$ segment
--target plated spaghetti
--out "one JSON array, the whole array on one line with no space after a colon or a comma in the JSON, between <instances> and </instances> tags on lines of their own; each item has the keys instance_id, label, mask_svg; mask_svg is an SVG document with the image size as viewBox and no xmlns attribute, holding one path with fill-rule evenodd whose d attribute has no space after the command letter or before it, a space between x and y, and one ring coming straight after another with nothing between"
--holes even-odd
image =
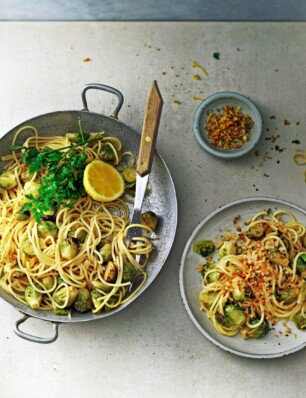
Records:
<instances>
[{"instance_id":1,"label":"plated spaghetti","mask_svg":"<svg viewBox=\"0 0 306 398\"><path fill-rule=\"evenodd\" d=\"M122 172L124 163L133 168L136 158L129 152L123 152L120 140L114 137L109 137L102 133L84 134L80 126L80 133L69 133L64 136L41 137L34 126L26 126L17 131L12 142L12 153L2 158L5 167L0 176L0 286L20 302L35 309L52 311L60 315L71 315L73 308L80 312L90 311L97 313L115 308L129 300L144 284L147 278L146 267L152 247L149 237L152 231L148 225L139 225L143 230L143 236L132 240L128 246L126 240L127 231L134 226L129 224L129 202L125 194L116 200L104 203L93 200L86 192L83 185L84 170L88 164L94 160L103 160ZM24 133L29 136L29 132L33 133L21 145L16 145ZM139 278L141 282L134 291L130 291L132 283ZM141 263L135 260L141 255ZM126 184L126 188L131 189L131 184Z\"/></svg>"},{"instance_id":2,"label":"plated spaghetti","mask_svg":"<svg viewBox=\"0 0 306 398\"><path fill-rule=\"evenodd\" d=\"M235 224L236 232L227 231L218 243L214 243L210 240L195 242L193 247L194 251L202 255L206 259L205 263L199 265L198 270L203 275L202 288L199 297L201 309L204 310L218 332L227 336L233 336L240 333L244 339L264 337L278 320L292 320L299 329L306 329L306 229L304 225L298 222L290 212L282 210L273 212L269 209L258 213L246 223L243 229ZM213 258L217 248L217 258ZM239 219L237 215L235 222Z\"/></svg>"}]
</instances>

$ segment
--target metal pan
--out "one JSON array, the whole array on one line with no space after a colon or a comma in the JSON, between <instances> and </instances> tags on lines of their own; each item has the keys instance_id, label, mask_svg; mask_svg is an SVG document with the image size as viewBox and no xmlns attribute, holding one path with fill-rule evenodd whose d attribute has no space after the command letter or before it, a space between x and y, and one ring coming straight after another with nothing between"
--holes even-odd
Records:
<instances>
[{"instance_id":1,"label":"metal pan","mask_svg":"<svg viewBox=\"0 0 306 398\"><path fill-rule=\"evenodd\" d=\"M74 313L71 318L56 315L51 311L38 311L26 306L19 302L0 288L0 297L10 304L25 316L16 322L14 330L16 334L25 339L40 343L50 343L56 340L58 336L58 324L63 323L70 323L91 321L107 317L122 310L139 297L154 280L166 261L175 237L177 222L177 202L175 188L169 170L160 155L155 151L153 164L149 182L152 189L150 194L144 199L143 210L150 209L158 215L160 220L158 228L153 237L154 249L147 267L148 279L143 287L131 300L112 311L99 314L86 313L82 314ZM40 135L47 136L64 134L69 131L75 131L79 128L77 121L81 119L82 127L85 132L104 131L109 135L119 138L122 142L124 150L131 150L137 157L141 135L117 118L124 101L123 95L117 89L100 84L88 84L82 90L81 94L84 109L79 111L61 111L40 115L24 122L9 131L0 141L0 156L10 153L9 146L16 131L20 128L27 125L35 126L38 130ZM88 89L98 89L114 94L118 101L114 111L111 116L107 116L89 111L87 104L86 95ZM29 316L54 323L54 335L49 338L43 338L25 333L19 327ZM27 131L22 136L22 141L24 141Z\"/></svg>"}]
</instances>

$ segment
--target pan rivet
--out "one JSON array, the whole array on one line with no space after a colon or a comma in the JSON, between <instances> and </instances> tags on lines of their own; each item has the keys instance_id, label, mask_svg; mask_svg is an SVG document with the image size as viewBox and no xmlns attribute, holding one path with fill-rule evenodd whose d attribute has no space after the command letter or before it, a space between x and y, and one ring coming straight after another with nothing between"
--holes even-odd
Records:
<instances>
[{"instance_id":1,"label":"pan rivet","mask_svg":"<svg viewBox=\"0 0 306 398\"><path fill-rule=\"evenodd\" d=\"M146 142L150 142L151 140L152 139L148 136L145 137Z\"/></svg>"},{"instance_id":2,"label":"pan rivet","mask_svg":"<svg viewBox=\"0 0 306 398\"><path fill-rule=\"evenodd\" d=\"M80 120L81 118L82 117L78 114L75 114L74 117L76 120Z\"/></svg>"},{"instance_id":3,"label":"pan rivet","mask_svg":"<svg viewBox=\"0 0 306 398\"><path fill-rule=\"evenodd\" d=\"M122 126L120 125L116 125L116 129L117 131L121 131L122 130Z\"/></svg>"}]
</instances>

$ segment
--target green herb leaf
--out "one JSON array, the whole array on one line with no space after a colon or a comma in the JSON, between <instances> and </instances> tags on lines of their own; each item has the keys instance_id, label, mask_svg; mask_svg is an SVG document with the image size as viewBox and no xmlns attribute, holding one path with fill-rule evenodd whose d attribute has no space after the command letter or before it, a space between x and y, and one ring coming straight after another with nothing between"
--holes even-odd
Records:
<instances>
[{"instance_id":1,"label":"green herb leaf","mask_svg":"<svg viewBox=\"0 0 306 398\"><path fill-rule=\"evenodd\" d=\"M213 55L214 58L218 60L220 59L220 53L218 52L214 52Z\"/></svg>"},{"instance_id":2,"label":"green herb leaf","mask_svg":"<svg viewBox=\"0 0 306 398\"><path fill-rule=\"evenodd\" d=\"M24 205L23 210L30 211L37 222L40 222L45 213L51 209L59 210L60 206L72 207L75 200L81 197L86 193L83 184L83 176L86 165L87 156L86 149L89 143L104 139L101 136L86 140L79 121L80 135L82 138L82 142L57 149L45 148L41 152L35 148L30 148L22 146L11 146L11 150L15 151L22 150L20 161L28 165L30 173L42 172L41 179L41 184L39 188L39 195L36 199L31 195L25 195L30 201Z\"/></svg>"},{"instance_id":3,"label":"green herb leaf","mask_svg":"<svg viewBox=\"0 0 306 398\"><path fill-rule=\"evenodd\" d=\"M10 145L9 148L11 151L18 151L23 149L27 149L26 147L22 146L14 145Z\"/></svg>"}]
</instances>

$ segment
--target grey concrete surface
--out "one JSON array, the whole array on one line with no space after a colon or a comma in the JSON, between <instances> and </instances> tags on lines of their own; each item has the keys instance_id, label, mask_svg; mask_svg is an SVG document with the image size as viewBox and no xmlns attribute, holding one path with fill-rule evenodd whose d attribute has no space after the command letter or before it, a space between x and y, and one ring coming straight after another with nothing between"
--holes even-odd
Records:
<instances>
[{"instance_id":1,"label":"grey concrete surface","mask_svg":"<svg viewBox=\"0 0 306 398\"><path fill-rule=\"evenodd\" d=\"M169 167L177 192L179 215L177 234L170 256L154 283L133 303L121 313L99 321L60 325L58 339L54 344L40 345L25 341L13 334L13 326L21 314L4 301L0 299L0 348L1 398L41 396L45 398L63 397L154 398L266 398L304 398L306 385L305 372L306 349L279 359L257 360L238 357L216 347L198 331L188 316L181 299L179 287L179 267L185 244L196 225L213 210L230 201L249 196L267 196L279 198L305 207L304 167L295 165L291 159L297 150L305 151L306 99L305 64L306 23L231 23L93 22L57 23L31 22L1 22L0 26L1 48L0 78L1 114L0 136L18 124L34 116L57 110L82 109L81 88L88 83L103 83L117 88L124 93L125 101L119 118L137 130L141 129L147 94L153 80L157 80L164 102L157 148ZM263 136L255 151L244 158L228 161L211 156L200 147L193 134L193 118L200 99L224 90L240 92L253 100L261 111L264 122ZM42 338L52 335L52 325L30 318L22 329ZM107 96L91 96L88 109L108 115L114 107ZM192 67L192 59L205 67L208 77ZM201 74L201 80L194 80L193 73ZM294 333L282 339L294 341ZM213 55L218 50L221 59L216 60ZM281 344L281 338L275 335L276 344ZM90 58L90 62L83 62L84 57Z\"/></svg>"},{"instance_id":2,"label":"grey concrete surface","mask_svg":"<svg viewBox=\"0 0 306 398\"><path fill-rule=\"evenodd\" d=\"M302 0L206 0L129 0L125 1L99 0L0 0L0 20L103 20L117 21L124 20L146 20L215 21L301 21L306 19L306 2Z\"/></svg>"}]
</instances>

